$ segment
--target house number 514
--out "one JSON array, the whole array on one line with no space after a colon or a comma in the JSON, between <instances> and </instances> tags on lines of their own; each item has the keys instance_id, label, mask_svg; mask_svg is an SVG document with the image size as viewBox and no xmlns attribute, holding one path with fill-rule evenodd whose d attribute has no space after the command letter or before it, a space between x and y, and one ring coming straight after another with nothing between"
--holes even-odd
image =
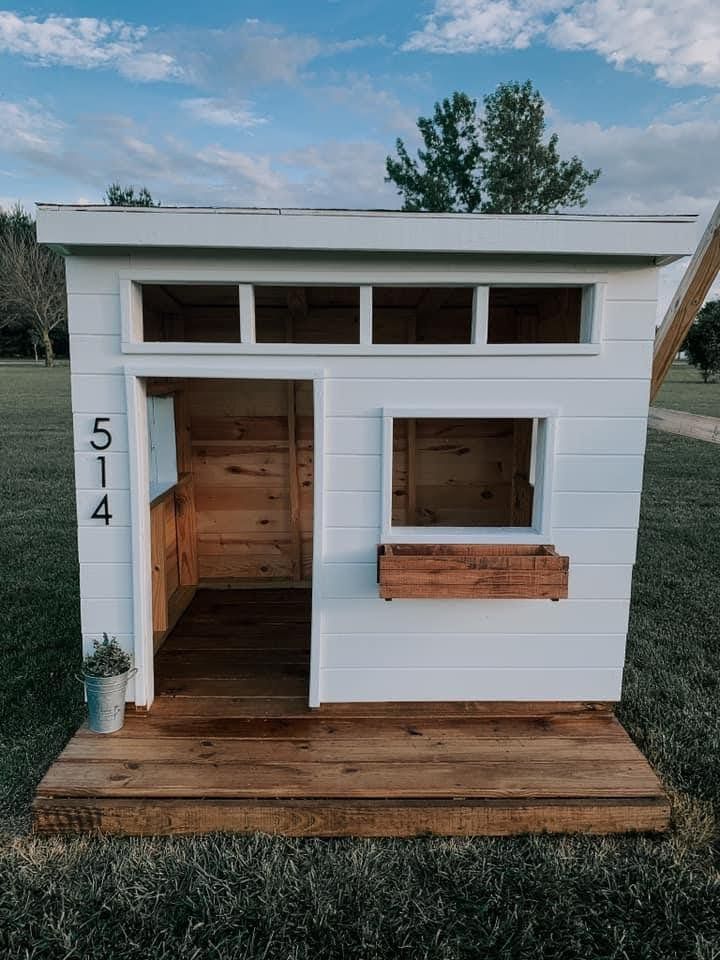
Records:
<instances>
[{"instance_id":1,"label":"house number 514","mask_svg":"<svg viewBox=\"0 0 720 960\"><path fill-rule=\"evenodd\" d=\"M108 427L102 425L110 423L110 417L96 417L93 430L94 438L90 440L90 445L97 451L105 451L109 449L112 443L112 435ZM108 495L104 494L91 515L92 519L102 520L108 526L112 517L109 505ZM102 489L106 489L106 458L103 453L96 458L100 467L100 485Z\"/></svg>"}]
</instances>

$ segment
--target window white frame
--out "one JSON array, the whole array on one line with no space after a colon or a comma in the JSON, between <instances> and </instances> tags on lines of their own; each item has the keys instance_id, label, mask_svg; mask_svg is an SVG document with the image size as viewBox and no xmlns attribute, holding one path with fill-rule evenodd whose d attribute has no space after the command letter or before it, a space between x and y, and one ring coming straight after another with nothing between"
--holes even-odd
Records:
<instances>
[{"instance_id":1,"label":"window white frame","mask_svg":"<svg viewBox=\"0 0 720 960\"><path fill-rule=\"evenodd\" d=\"M533 408L447 408L394 407L383 409L383 426L381 536L381 543L551 543L552 519L552 489L555 455L557 410ZM535 476L532 524L528 527L482 527L396 526L392 525L393 475L393 421L397 418L531 419L538 423L533 432L533 448L531 469Z\"/></svg>"},{"instance_id":2,"label":"window white frame","mask_svg":"<svg viewBox=\"0 0 720 960\"><path fill-rule=\"evenodd\" d=\"M246 368L209 361L201 357L181 359L147 358L125 363L124 370L127 408L130 487L134 653L138 673L135 679L136 704L149 708L154 699L154 664L150 546L150 526L148 414L146 379L160 377L232 379L311 380L313 385L314 443L313 470L313 551L309 707L320 705L321 624L322 568L324 553L324 500L325 476L326 370L312 365L272 366Z\"/></svg>"},{"instance_id":3,"label":"window white frame","mask_svg":"<svg viewBox=\"0 0 720 960\"><path fill-rule=\"evenodd\" d=\"M149 476L149 496L152 501L178 483L175 420L175 403L173 394L166 396L147 396L147 405Z\"/></svg>"},{"instance_id":4,"label":"window white frame","mask_svg":"<svg viewBox=\"0 0 720 960\"><path fill-rule=\"evenodd\" d=\"M163 271L138 269L119 272L121 317L121 352L128 354L161 355L339 356L578 356L600 354L607 274L600 272L548 271L515 271L454 267L451 272L430 267L419 280L418 274L404 269L345 267L272 267L268 266L213 270L189 265L185 268L167 268ZM360 290L360 343L344 344L261 343L255 342L254 287L259 285L290 286L357 286ZM372 344L372 289L376 286L429 287L474 287L472 341L468 344ZM239 309L239 340L227 343L182 342L143 342L142 284L192 284L237 284ZM489 287L556 287L579 286L583 288L581 328L582 343L487 344L487 325Z\"/></svg>"}]
</instances>

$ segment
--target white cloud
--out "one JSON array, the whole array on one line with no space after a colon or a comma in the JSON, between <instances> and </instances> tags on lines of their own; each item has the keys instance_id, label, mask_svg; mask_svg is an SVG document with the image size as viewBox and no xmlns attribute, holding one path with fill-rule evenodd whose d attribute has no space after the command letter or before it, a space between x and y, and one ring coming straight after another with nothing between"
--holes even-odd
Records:
<instances>
[{"instance_id":1,"label":"white cloud","mask_svg":"<svg viewBox=\"0 0 720 960\"><path fill-rule=\"evenodd\" d=\"M255 113L252 108L252 104L246 101L234 103L215 98L192 98L181 101L181 105L191 116L202 122L217 126L234 127L249 129L268 123L268 118Z\"/></svg>"},{"instance_id":2,"label":"white cloud","mask_svg":"<svg viewBox=\"0 0 720 960\"><path fill-rule=\"evenodd\" d=\"M0 141L10 146L14 153L45 154L50 153L57 148L57 135L63 125L45 110L37 101L31 99L24 102L16 102L0 99Z\"/></svg>"},{"instance_id":3,"label":"white cloud","mask_svg":"<svg viewBox=\"0 0 720 960\"><path fill-rule=\"evenodd\" d=\"M330 101L372 118L382 130L391 132L395 135L402 134L416 135L417 131L416 122L418 109L409 109L393 93L376 85L372 78L367 74L349 72L333 77L333 82L317 89L319 94Z\"/></svg>"},{"instance_id":4,"label":"white cloud","mask_svg":"<svg viewBox=\"0 0 720 960\"><path fill-rule=\"evenodd\" d=\"M146 81L175 79L181 75L179 66L170 54L146 49L149 33L148 27L132 25L119 20L105 20L94 18L74 18L51 15L43 19L31 16L21 16L11 11L0 11L0 51L21 56L31 63L43 66L69 66L83 69L112 68L131 79Z\"/></svg>"},{"instance_id":5,"label":"white cloud","mask_svg":"<svg viewBox=\"0 0 720 960\"><path fill-rule=\"evenodd\" d=\"M641 65L650 66L658 78L673 85L693 84L720 85L720 20L716 0L561 0L435 0L434 10L425 20L422 29L411 34L404 46L404 50L423 50L440 53L467 53L494 47L524 49L537 39L560 49L584 49L594 51L619 68Z\"/></svg>"}]
</instances>

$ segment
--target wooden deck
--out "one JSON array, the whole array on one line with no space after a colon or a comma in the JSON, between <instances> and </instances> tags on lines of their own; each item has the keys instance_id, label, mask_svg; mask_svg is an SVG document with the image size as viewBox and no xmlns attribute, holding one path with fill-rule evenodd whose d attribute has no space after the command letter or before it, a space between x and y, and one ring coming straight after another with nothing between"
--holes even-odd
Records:
<instances>
[{"instance_id":1,"label":"wooden deck","mask_svg":"<svg viewBox=\"0 0 720 960\"><path fill-rule=\"evenodd\" d=\"M656 776L606 704L450 703L334 704L311 710L306 706L310 599L307 590L200 591L156 658L157 699L149 714L130 713L123 731L105 737L81 728L40 783L33 811L37 832L90 831L129 834L175 834L214 831L261 831L297 836L509 835L530 832L589 832L658 831L668 827L669 806Z\"/></svg>"}]
</instances>

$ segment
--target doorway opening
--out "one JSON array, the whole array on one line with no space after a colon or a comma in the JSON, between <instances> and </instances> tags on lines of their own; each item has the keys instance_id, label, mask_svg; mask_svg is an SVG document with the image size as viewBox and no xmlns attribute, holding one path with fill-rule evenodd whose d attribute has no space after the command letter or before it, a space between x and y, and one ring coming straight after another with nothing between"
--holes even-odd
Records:
<instances>
[{"instance_id":1,"label":"doorway opening","mask_svg":"<svg viewBox=\"0 0 720 960\"><path fill-rule=\"evenodd\" d=\"M155 378L147 380L154 674L156 698L283 698L308 703L312 600L314 445L313 383L307 380Z\"/></svg>"}]
</instances>

